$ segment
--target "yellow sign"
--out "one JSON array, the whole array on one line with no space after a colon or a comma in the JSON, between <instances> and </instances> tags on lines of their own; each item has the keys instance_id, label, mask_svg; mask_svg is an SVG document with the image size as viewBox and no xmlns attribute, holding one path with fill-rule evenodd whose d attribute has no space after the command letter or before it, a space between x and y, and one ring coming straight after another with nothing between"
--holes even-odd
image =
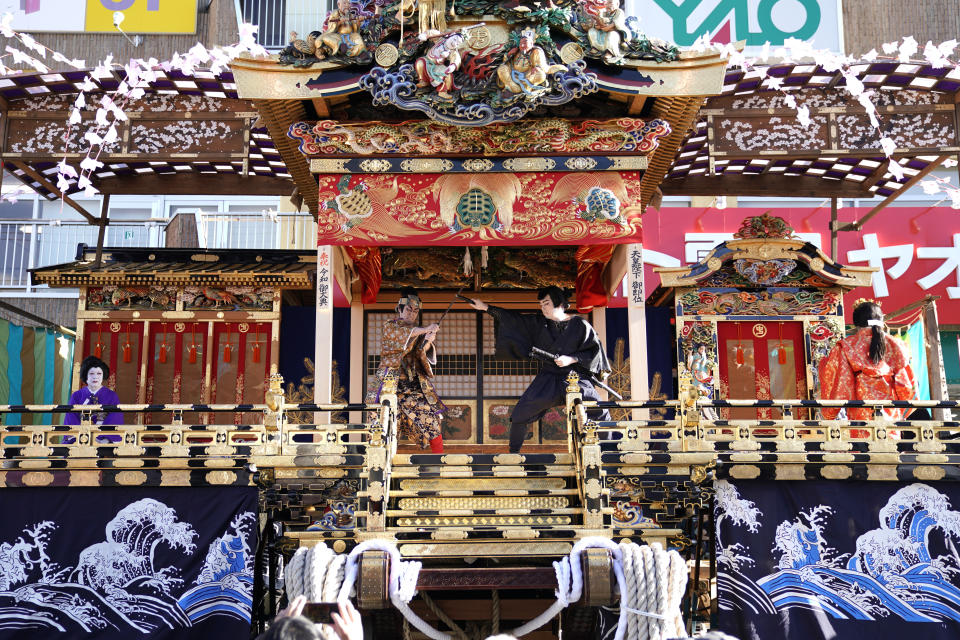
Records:
<instances>
[{"instance_id":1,"label":"yellow sign","mask_svg":"<svg viewBox=\"0 0 960 640\"><path fill-rule=\"evenodd\" d=\"M195 33L197 20L197 0L86 0L85 32L116 32L114 12L120 12L124 15L119 27L128 34L172 33Z\"/></svg>"}]
</instances>

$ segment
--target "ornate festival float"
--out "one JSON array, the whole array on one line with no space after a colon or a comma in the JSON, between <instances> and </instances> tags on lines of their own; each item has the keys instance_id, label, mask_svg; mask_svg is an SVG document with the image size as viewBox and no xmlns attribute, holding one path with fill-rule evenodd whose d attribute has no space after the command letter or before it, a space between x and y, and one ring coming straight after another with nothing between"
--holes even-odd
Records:
<instances>
[{"instance_id":1,"label":"ornate festival float","mask_svg":"<svg viewBox=\"0 0 960 640\"><path fill-rule=\"evenodd\" d=\"M283 602L303 593L314 604L354 595L374 638L479 638L505 630L529 638L679 638L711 622L746 637L776 637L783 618L804 634L860 623L880 638L914 622L946 634L960 621L956 514L951 508L955 429L946 400L819 402L818 364L844 335L844 292L870 284L872 269L839 265L773 215L750 217L738 234L691 266L661 269L661 285L647 298L644 288L641 215L664 194L707 189L745 156L827 156L845 143L847 157L879 153L869 135L844 143L833 128L801 149L776 149L780 120L750 110L739 124L773 132L731 142L722 119L769 99L714 52L686 52L647 37L616 2L490 2L483 0L339 1L322 26L293 38L280 56L233 60L232 134L231 168L245 179L268 180L281 163L318 225L318 252L82 249L75 263L34 270L35 282L81 288L74 381L79 384L83 355L104 359L120 395L124 425L103 424L95 408L78 408L78 425L4 424L2 438L7 496L25 510L52 498L75 501L81 492L109 487L96 511L107 533L82 540L77 560L50 556L51 520L37 520L0 559L13 568L1 592L32 629L113 627L122 632L231 623L261 629ZM572 372L563 402L532 424L520 453L507 451L510 411L542 365L497 354L495 320L456 300L458 292L510 311L536 310L538 288L569 288L611 351L610 387L627 400L589 400ZM387 374L375 403L365 393L379 382L384 336L402 289L419 289L423 324L440 323L431 378L443 401L442 453L426 452L401 434L402 382ZM44 176L46 159L23 157L16 174L36 188L65 197ZM855 188L887 196L907 184L874 169ZM869 411L868 420L821 419L823 405ZM310 366L302 380L281 379L285 351ZM891 420L883 410L928 407L934 420ZM193 143L189 166L214 161L218 150ZM14 415L65 412L66 407L3 407ZM308 290L316 299L308 320L294 308ZM626 309L604 313L623 281ZM727 189L755 189L745 168ZM867 118L842 106L823 118ZM930 145L904 138L902 146L919 155ZM706 116L697 123L705 99L722 93ZM183 562L207 549L202 570ZM73 594L72 606L51 612L65 593ZM758 93L738 108L731 93ZM696 167L707 153L711 176Z\"/></svg>"}]
</instances>

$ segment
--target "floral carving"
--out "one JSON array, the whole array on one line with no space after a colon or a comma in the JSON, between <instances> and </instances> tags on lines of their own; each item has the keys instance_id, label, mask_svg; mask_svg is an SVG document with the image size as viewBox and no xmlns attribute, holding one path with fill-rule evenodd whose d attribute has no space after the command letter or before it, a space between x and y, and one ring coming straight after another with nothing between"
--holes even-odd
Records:
<instances>
[{"instance_id":1,"label":"floral carving","mask_svg":"<svg viewBox=\"0 0 960 640\"><path fill-rule=\"evenodd\" d=\"M835 313L840 302L840 295L833 290L821 291L759 289L750 291L717 292L702 290L687 291L681 294L679 304L684 315L755 315L774 316L797 315L831 315Z\"/></svg>"}]
</instances>

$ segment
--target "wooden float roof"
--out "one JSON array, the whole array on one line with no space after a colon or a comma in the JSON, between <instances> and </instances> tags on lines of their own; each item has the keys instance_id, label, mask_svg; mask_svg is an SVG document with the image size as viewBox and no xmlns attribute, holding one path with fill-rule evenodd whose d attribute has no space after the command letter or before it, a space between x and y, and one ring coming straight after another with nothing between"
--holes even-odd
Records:
<instances>
[{"instance_id":1,"label":"wooden float roof","mask_svg":"<svg viewBox=\"0 0 960 640\"><path fill-rule=\"evenodd\" d=\"M75 262L31 269L32 285L46 284L53 286L98 286L103 285L144 286L157 285L272 286L285 289L312 289L316 271L316 254L312 252L237 249L219 250L156 248L103 248L102 264L96 267L96 250L80 244Z\"/></svg>"}]
</instances>

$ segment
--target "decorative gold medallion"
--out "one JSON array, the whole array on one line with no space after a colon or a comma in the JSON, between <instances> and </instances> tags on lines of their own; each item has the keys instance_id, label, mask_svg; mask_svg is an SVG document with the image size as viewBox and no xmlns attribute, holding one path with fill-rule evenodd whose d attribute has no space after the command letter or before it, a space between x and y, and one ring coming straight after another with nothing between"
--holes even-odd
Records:
<instances>
[{"instance_id":1,"label":"decorative gold medallion","mask_svg":"<svg viewBox=\"0 0 960 640\"><path fill-rule=\"evenodd\" d=\"M119 333L121 329L121 324L117 322L114 322L110 324L110 331L113 333Z\"/></svg>"},{"instance_id":2,"label":"decorative gold medallion","mask_svg":"<svg viewBox=\"0 0 960 640\"><path fill-rule=\"evenodd\" d=\"M560 56L562 63L569 64L576 61L582 60L584 56L583 48L578 44L574 42L569 42L560 48Z\"/></svg>"},{"instance_id":3,"label":"decorative gold medallion","mask_svg":"<svg viewBox=\"0 0 960 640\"><path fill-rule=\"evenodd\" d=\"M391 67L399 58L399 53L398 49L395 45L388 43L383 43L376 48L374 56L377 64L383 67Z\"/></svg>"},{"instance_id":4,"label":"decorative gold medallion","mask_svg":"<svg viewBox=\"0 0 960 640\"><path fill-rule=\"evenodd\" d=\"M760 323L755 323L752 328L752 332L755 337L760 338L764 337L767 333L767 329L764 325Z\"/></svg>"},{"instance_id":5,"label":"decorative gold medallion","mask_svg":"<svg viewBox=\"0 0 960 640\"><path fill-rule=\"evenodd\" d=\"M240 333L247 333L249 330L249 324L244 322L239 324L238 329Z\"/></svg>"},{"instance_id":6,"label":"decorative gold medallion","mask_svg":"<svg viewBox=\"0 0 960 640\"><path fill-rule=\"evenodd\" d=\"M481 26L469 30L466 44L471 48L475 50L479 50L489 45L491 41L491 32L486 26Z\"/></svg>"},{"instance_id":7,"label":"decorative gold medallion","mask_svg":"<svg viewBox=\"0 0 960 640\"><path fill-rule=\"evenodd\" d=\"M179 333L183 333L185 330L185 323L179 322L174 325L175 332Z\"/></svg>"}]
</instances>

